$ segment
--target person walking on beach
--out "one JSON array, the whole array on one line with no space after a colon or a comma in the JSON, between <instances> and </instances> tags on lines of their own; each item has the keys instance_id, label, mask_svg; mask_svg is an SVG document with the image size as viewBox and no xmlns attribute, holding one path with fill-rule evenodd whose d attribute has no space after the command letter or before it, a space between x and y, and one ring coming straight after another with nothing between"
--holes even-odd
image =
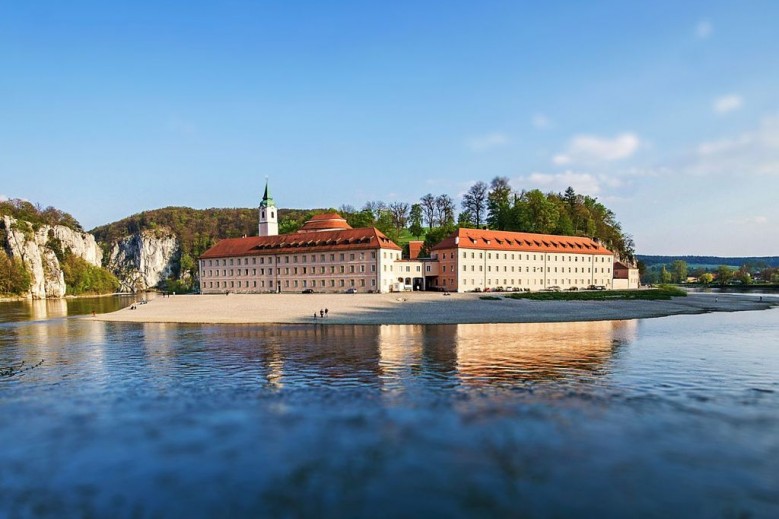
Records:
<instances>
[{"instance_id":1,"label":"person walking on beach","mask_svg":"<svg viewBox=\"0 0 779 519\"><path fill-rule=\"evenodd\" d=\"M324 318L325 313L324 310L320 309L320 317L323 318Z\"/></svg>"},{"instance_id":2,"label":"person walking on beach","mask_svg":"<svg viewBox=\"0 0 779 519\"><path fill-rule=\"evenodd\" d=\"M325 316L329 315L328 314L328 308L325 308L324 311ZM762 301L762 298L761 299Z\"/></svg>"}]
</instances>

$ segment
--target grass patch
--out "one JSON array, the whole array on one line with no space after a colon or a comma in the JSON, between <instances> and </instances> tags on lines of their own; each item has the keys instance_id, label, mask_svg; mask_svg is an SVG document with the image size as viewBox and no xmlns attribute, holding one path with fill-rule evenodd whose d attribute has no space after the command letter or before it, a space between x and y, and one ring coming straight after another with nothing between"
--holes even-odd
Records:
<instances>
[{"instance_id":1,"label":"grass patch","mask_svg":"<svg viewBox=\"0 0 779 519\"><path fill-rule=\"evenodd\" d=\"M482 300L501 300L501 298L496 296L480 296L479 298ZM506 297L508 297L507 295Z\"/></svg>"},{"instance_id":2,"label":"grass patch","mask_svg":"<svg viewBox=\"0 0 779 519\"><path fill-rule=\"evenodd\" d=\"M503 297L514 299L580 301L609 300L669 300L673 297L684 297L688 294L679 288L668 286L661 286L656 288L641 290L615 290L593 291L536 292L522 293L515 293L509 294Z\"/></svg>"}]
</instances>

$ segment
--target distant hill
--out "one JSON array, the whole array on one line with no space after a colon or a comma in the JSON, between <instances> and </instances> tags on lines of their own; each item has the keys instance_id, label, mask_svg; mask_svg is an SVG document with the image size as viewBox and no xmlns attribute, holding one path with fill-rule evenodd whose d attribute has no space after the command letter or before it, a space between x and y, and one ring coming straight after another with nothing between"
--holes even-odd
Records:
<instances>
[{"instance_id":1,"label":"distant hill","mask_svg":"<svg viewBox=\"0 0 779 519\"><path fill-rule=\"evenodd\" d=\"M220 239L247 236L256 236L258 232L258 210L254 208L222 208L196 209L185 207L166 207L142 212L112 223L97 227L91 231L104 253L104 263L116 272L124 290L146 289L151 286L163 287L168 290L181 292L191 289L197 276L197 258ZM318 210L279 209L279 233L285 233L295 231ZM171 233L175 235L176 245L171 248L165 237ZM146 245L133 245L127 239L134 236ZM142 273L139 269L141 265L145 265ZM158 275L163 278L158 282Z\"/></svg>"},{"instance_id":2,"label":"distant hill","mask_svg":"<svg viewBox=\"0 0 779 519\"><path fill-rule=\"evenodd\" d=\"M185 207L166 207L135 214L118 221L94 228L90 231L101 245L107 247L123 237L142 231L166 228L172 231L181 241L183 252L196 258L220 239L236 237L258 235L258 210L254 208L220 208L196 209ZM299 226L315 211L309 210L279 209L279 219L280 233L285 226Z\"/></svg>"},{"instance_id":3,"label":"distant hill","mask_svg":"<svg viewBox=\"0 0 779 519\"><path fill-rule=\"evenodd\" d=\"M643 262L647 267L651 267L655 265L669 265L676 260L682 260L686 262L690 268L700 267L704 268L725 265L735 267L740 267L744 264L758 268L769 267L779 267L779 256L753 257L730 257L708 256L673 256L651 255L637 255L638 260Z\"/></svg>"}]
</instances>

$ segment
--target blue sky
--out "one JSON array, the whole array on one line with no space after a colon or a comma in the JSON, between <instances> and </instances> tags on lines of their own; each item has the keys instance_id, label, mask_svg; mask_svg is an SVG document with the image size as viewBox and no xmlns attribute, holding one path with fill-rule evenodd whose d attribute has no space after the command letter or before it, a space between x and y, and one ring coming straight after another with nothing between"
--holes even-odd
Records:
<instances>
[{"instance_id":1,"label":"blue sky","mask_svg":"<svg viewBox=\"0 0 779 519\"><path fill-rule=\"evenodd\" d=\"M292 208L358 206L369 200L413 202L426 193L460 195L475 181L506 175L516 189L564 190L569 184L612 208L643 254L779 255L779 3L771 1L537 2L305 2L283 1L31 2L0 3L0 197L18 197L67 210L89 228L145 210L171 205L198 207L256 207L267 175L277 204Z\"/></svg>"}]
</instances>

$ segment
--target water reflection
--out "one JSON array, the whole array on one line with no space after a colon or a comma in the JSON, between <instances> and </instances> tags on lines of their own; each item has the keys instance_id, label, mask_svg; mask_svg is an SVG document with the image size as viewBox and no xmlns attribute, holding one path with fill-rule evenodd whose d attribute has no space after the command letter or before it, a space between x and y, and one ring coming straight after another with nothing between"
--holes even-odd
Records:
<instances>
[{"instance_id":1,"label":"water reflection","mask_svg":"<svg viewBox=\"0 0 779 519\"><path fill-rule=\"evenodd\" d=\"M597 375L609 362L620 345L632 342L637 331L637 321L600 321L579 323L431 325L375 326L291 326L180 327L156 324L143 325L141 337L151 369L157 372L171 369L174 356L177 369L185 371L219 369L252 373L262 387L295 389L317 387L356 386L398 390L413 388L421 380L443 387L540 380L557 380L587 373Z\"/></svg>"},{"instance_id":2,"label":"water reflection","mask_svg":"<svg viewBox=\"0 0 779 519\"><path fill-rule=\"evenodd\" d=\"M94 313L107 313L119 310L143 299L151 299L155 297L154 293L147 294L126 294L97 297L86 297L54 299L9 301L0 302L0 323L49 320L63 318L68 316L85 315Z\"/></svg>"},{"instance_id":3,"label":"water reflection","mask_svg":"<svg viewBox=\"0 0 779 519\"><path fill-rule=\"evenodd\" d=\"M579 375L586 372L596 374L608 365L617 348L635 339L638 320L625 321L606 321L563 323L481 324L454 326L452 332L452 342L456 344L458 376L467 384L482 384L496 382L514 382L522 380L555 380Z\"/></svg>"},{"instance_id":4,"label":"water reflection","mask_svg":"<svg viewBox=\"0 0 779 519\"><path fill-rule=\"evenodd\" d=\"M0 381L0 516L67 516L170 516L337 517L410 515L460 517L558 516L563 517L641 516L774 517L778 506L776 466L779 390L774 370L779 361L777 310L622 322L436 326L215 326L94 322L90 319L63 319L0 325L0 366L46 359L43 366Z\"/></svg>"}]
</instances>

